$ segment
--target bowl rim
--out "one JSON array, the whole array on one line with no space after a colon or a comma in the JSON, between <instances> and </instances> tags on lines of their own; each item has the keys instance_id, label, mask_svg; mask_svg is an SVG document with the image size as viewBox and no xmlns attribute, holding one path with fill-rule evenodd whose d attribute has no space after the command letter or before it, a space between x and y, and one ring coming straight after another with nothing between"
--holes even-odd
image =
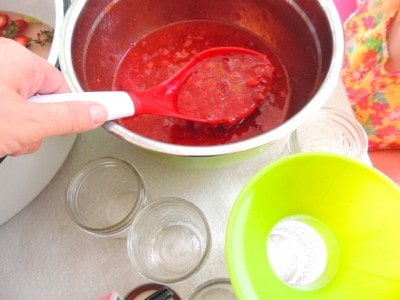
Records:
<instances>
[{"instance_id":1,"label":"bowl rim","mask_svg":"<svg viewBox=\"0 0 400 300\"><path fill-rule=\"evenodd\" d=\"M61 28L63 23L64 17L64 2L62 1L54 1L55 9L55 14L54 31L52 44L47 60L50 63L55 66L57 64L59 57L60 50Z\"/></svg>"},{"instance_id":2,"label":"bowl rim","mask_svg":"<svg viewBox=\"0 0 400 300\"><path fill-rule=\"evenodd\" d=\"M125 128L114 121L109 121L104 124L103 128L124 140L129 142L144 149L159 153L177 156L192 157L199 157L220 156L243 152L259 148L263 148L285 137L307 120L310 115L318 111L328 100L339 83L341 70L344 57L344 37L340 18L333 1L328 1L318 0L319 4L326 15L332 34L332 62L320 87L309 101L299 112L282 124L275 128L269 131L254 137L245 140L227 144L206 146L192 146L172 144L151 139L135 133ZM73 28L70 24L75 24L83 8L88 0L74 0L66 14L60 33L62 37L61 41L59 62L68 84L73 92L82 92L83 90L79 83L77 78L72 70L72 57L71 53L72 45Z\"/></svg>"}]
</instances>

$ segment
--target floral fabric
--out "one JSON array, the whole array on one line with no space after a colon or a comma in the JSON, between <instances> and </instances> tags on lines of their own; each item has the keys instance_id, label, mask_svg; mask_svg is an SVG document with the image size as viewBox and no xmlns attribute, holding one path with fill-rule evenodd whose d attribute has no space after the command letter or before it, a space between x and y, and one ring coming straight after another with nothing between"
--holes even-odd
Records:
<instances>
[{"instance_id":1,"label":"floral fabric","mask_svg":"<svg viewBox=\"0 0 400 300\"><path fill-rule=\"evenodd\" d=\"M394 9L383 11L378 6L381 1L376 1L376 10L367 10L368 1L363 1L357 10L344 24L346 47L344 67L342 73L342 78L355 116L363 126L368 134L370 150L385 149L400 149L400 72L389 72L384 68L388 59L387 40L387 32L398 10Z\"/></svg>"}]
</instances>

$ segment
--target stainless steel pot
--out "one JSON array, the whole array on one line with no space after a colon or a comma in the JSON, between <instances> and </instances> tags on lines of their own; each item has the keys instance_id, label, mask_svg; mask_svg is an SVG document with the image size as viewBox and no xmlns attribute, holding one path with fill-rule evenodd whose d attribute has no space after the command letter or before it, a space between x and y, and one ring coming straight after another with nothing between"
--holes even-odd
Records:
<instances>
[{"instance_id":1,"label":"stainless steel pot","mask_svg":"<svg viewBox=\"0 0 400 300\"><path fill-rule=\"evenodd\" d=\"M116 1L98 0L76 0L72 4L63 24L60 65L73 91L96 90L94 78L102 78L102 89L110 89L112 76L119 58L133 42L148 32L174 22L195 19L215 20L244 27L264 39L283 61L288 71L292 89L292 98L287 119L283 124L263 134L243 141L218 146L184 146L166 143L147 138L128 130L114 122L107 122L103 128L119 137L139 147L160 155L164 158L174 161L197 161L201 165L241 160L257 153L291 132L304 122L328 100L338 82L342 65L344 45L341 22L333 2L329 0L223 0L205 1L123 0ZM110 55L114 56L113 60L106 59ZM95 46L96 52L88 50ZM115 48L120 49L120 53L115 52ZM87 71L89 65L94 66ZM125 11L128 6L130 11Z\"/></svg>"}]
</instances>

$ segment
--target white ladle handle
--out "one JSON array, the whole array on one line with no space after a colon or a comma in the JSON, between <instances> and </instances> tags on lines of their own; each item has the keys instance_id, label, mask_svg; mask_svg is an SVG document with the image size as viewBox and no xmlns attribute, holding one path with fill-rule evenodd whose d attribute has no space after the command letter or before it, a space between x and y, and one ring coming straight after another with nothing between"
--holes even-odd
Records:
<instances>
[{"instance_id":1,"label":"white ladle handle","mask_svg":"<svg viewBox=\"0 0 400 300\"><path fill-rule=\"evenodd\" d=\"M108 112L108 116L107 120L113 120L134 115L135 111L134 105L132 100L128 93L120 91L100 91L98 92L67 93L52 94L44 95L36 95L29 98L29 101L37 103L55 103L60 102L89 101L98 103L104 106Z\"/></svg>"}]
</instances>

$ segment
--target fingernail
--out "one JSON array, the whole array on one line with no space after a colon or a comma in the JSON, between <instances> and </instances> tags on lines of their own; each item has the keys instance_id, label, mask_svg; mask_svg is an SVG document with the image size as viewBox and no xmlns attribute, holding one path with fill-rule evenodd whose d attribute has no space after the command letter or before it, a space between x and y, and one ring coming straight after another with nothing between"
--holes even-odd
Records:
<instances>
[{"instance_id":1,"label":"fingernail","mask_svg":"<svg viewBox=\"0 0 400 300\"><path fill-rule=\"evenodd\" d=\"M97 127L105 123L107 119L108 114L107 111L104 106L103 106L99 104L90 104L89 108L91 120L93 125Z\"/></svg>"}]
</instances>

